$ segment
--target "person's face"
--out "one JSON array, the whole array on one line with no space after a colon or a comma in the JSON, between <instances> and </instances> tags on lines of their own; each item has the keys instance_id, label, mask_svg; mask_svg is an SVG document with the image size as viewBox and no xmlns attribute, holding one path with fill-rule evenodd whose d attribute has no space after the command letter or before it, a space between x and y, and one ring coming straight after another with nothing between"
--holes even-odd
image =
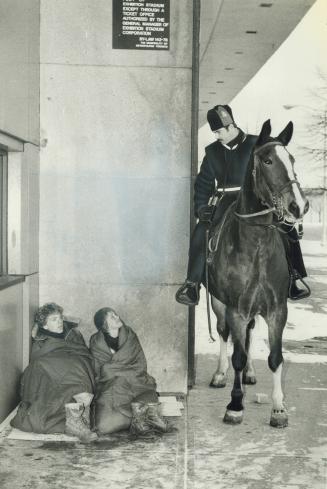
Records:
<instances>
[{"instance_id":1,"label":"person's face","mask_svg":"<svg viewBox=\"0 0 327 489\"><path fill-rule=\"evenodd\" d=\"M117 331L118 331L123 324L120 318L114 311L109 311L106 316L106 320L103 326L104 331L108 332Z\"/></svg>"},{"instance_id":2,"label":"person's face","mask_svg":"<svg viewBox=\"0 0 327 489\"><path fill-rule=\"evenodd\" d=\"M53 313L48 316L47 319L46 324L42 327L45 329L55 333L62 333L63 331L63 318L62 314L58 313Z\"/></svg>"},{"instance_id":3,"label":"person's face","mask_svg":"<svg viewBox=\"0 0 327 489\"><path fill-rule=\"evenodd\" d=\"M217 141L223 144L228 144L231 140L235 138L237 134L235 134L236 127L235 129L231 124L230 126L224 127L221 128L215 131L214 132L215 138L216 136Z\"/></svg>"}]
</instances>

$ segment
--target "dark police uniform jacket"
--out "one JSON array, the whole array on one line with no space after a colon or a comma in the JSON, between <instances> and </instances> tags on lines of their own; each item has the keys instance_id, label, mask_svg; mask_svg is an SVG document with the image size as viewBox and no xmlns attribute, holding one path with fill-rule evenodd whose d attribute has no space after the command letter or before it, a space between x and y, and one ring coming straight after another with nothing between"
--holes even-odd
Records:
<instances>
[{"instance_id":1,"label":"dark police uniform jacket","mask_svg":"<svg viewBox=\"0 0 327 489\"><path fill-rule=\"evenodd\" d=\"M241 187L246 171L252 149L257 139L257 136L243 134L243 139L237 146L230 149L216 141L209 145L205 149L205 155L199 173L196 178L194 188L194 206L195 216L198 217L198 212L200 208L207 205L209 198L213 195L215 188L215 182L217 182L219 188L226 188Z\"/></svg>"}]
</instances>

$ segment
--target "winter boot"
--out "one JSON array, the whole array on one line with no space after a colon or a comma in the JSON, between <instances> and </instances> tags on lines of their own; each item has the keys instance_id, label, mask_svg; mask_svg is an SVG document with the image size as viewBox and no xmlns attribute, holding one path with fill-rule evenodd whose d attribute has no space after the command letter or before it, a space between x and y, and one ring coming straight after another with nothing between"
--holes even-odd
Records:
<instances>
[{"instance_id":1,"label":"winter boot","mask_svg":"<svg viewBox=\"0 0 327 489\"><path fill-rule=\"evenodd\" d=\"M66 420L65 433L69 435L77 436L82 443L88 443L97 439L97 434L90 431L89 422L87 423L83 417L84 407L82 403L70 403L65 405L66 416Z\"/></svg>"},{"instance_id":2,"label":"winter boot","mask_svg":"<svg viewBox=\"0 0 327 489\"><path fill-rule=\"evenodd\" d=\"M94 425L94 420L91 420L91 404L94 396L90 393L84 392L73 396L77 403L79 403L83 404L84 408L84 410L82 416L85 423L91 430Z\"/></svg>"},{"instance_id":3,"label":"winter boot","mask_svg":"<svg viewBox=\"0 0 327 489\"><path fill-rule=\"evenodd\" d=\"M148 406L140 402L131 402L132 412L132 418L130 426L130 432L135 435L141 436L148 435L152 432L152 429L147 422L147 414Z\"/></svg>"},{"instance_id":4,"label":"winter boot","mask_svg":"<svg viewBox=\"0 0 327 489\"><path fill-rule=\"evenodd\" d=\"M168 424L166 420L160 416L159 411L159 409L160 403L156 403L155 402L151 403L147 403L148 410L147 411L147 416L146 420L149 425L153 427L156 431L163 432L165 432L164 433L168 431Z\"/></svg>"}]
</instances>

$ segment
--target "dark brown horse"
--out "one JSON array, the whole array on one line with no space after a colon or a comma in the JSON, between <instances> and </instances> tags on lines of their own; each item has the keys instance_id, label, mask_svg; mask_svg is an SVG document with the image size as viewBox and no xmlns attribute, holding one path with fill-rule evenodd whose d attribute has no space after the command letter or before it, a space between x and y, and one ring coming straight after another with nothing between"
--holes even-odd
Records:
<instances>
[{"instance_id":1,"label":"dark brown horse","mask_svg":"<svg viewBox=\"0 0 327 489\"><path fill-rule=\"evenodd\" d=\"M282 336L287 317L287 302L289 282L289 275L284 246L278 226L283 222L295 223L301 219L308 209L308 203L304 196L294 170L294 159L285 148L292 137L293 125L291 121L275 139L270 136L271 129L269 120L264 123L250 158L243 186L236 202L228 210L220 231L217 251L209 268L209 288L212 300L212 306L217 318L217 326L221 346L218 367L211 382L212 387L224 387L228 365L226 344L230 333L232 337L234 350L232 360L235 375L231 398L225 414L224 421L231 424L241 423L243 416L243 406L242 371L244 383L255 383L255 373L251 362L249 349L250 339L256 316L261 314L268 326L270 351L268 363L273 375L272 410L270 425L277 427L285 427L289 423L283 400L281 380L283 358L282 353Z\"/></svg>"}]
</instances>

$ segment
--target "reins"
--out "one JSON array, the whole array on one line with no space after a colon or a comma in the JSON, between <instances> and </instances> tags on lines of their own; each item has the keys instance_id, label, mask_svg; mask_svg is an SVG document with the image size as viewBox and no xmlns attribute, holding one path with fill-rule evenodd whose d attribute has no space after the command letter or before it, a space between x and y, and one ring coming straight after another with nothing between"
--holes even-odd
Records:
<instances>
[{"instance_id":1,"label":"reins","mask_svg":"<svg viewBox=\"0 0 327 489\"><path fill-rule=\"evenodd\" d=\"M209 281L208 270L208 251L212 252L217 250L220 232L216 243L215 250L211 250L211 245L212 237L209 241L210 225L206 230L206 244L205 248L206 250L205 269L206 303L207 310L208 328L210 340L214 343L216 341L212 334L211 318L210 309L210 300L208 286ZM230 159L227 159L226 154L226 148L224 151L225 160L227 163L227 169L225 173L225 176L222 189L217 189L214 194L212 198L208 204L217 207L217 201L220 202L223 198L226 192L226 187L228 174L230 163ZM218 191L222 191L220 196L218 199ZM224 220L221 227L222 227L226 219L226 211ZM244 142L246 135L243 140Z\"/></svg>"},{"instance_id":2,"label":"reins","mask_svg":"<svg viewBox=\"0 0 327 489\"><path fill-rule=\"evenodd\" d=\"M276 210L276 208L275 207L271 207L258 212L247 214L240 214L236 212L234 212L235 216L239 217L240 218L247 218L259 216L268 214Z\"/></svg>"},{"instance_id":3,"label":"reins","mask_svg":"<svg viewBox=\"0 0 327 489\"><path fill-rule=\"evenodd\" d=\"M216 341L212 334L211 318L210 311L210 303L208 285L209 280L208 279L208 249L209 243L208 245L209 239L209 226L206 230L206 260L205 269L206 289L206 296L207 314L208 324L209 336L211 341L214 342Z\"/></svg>"},{"instance_id":4,"label":"reins","mask_svg":"<svg viewBox=\"0 0 327 489\"><path fill-rule=\"evenodd\" d=\"M205 271L206 299L207 309L208 327L210 339L213 342L217 341L212 337L212 331L210 309L209 294L208 285L209 281L208 270L209 252L214 254L217 250L223 228L227 219L227 217L230 213L232 208L236 206L236 202L232 202L226 210L221 223L219 229L215 242L213 241L215 236L213 236L209 239L210 228L208 227L206 230L206 250Z\"/></svg>"}]
</instances>

